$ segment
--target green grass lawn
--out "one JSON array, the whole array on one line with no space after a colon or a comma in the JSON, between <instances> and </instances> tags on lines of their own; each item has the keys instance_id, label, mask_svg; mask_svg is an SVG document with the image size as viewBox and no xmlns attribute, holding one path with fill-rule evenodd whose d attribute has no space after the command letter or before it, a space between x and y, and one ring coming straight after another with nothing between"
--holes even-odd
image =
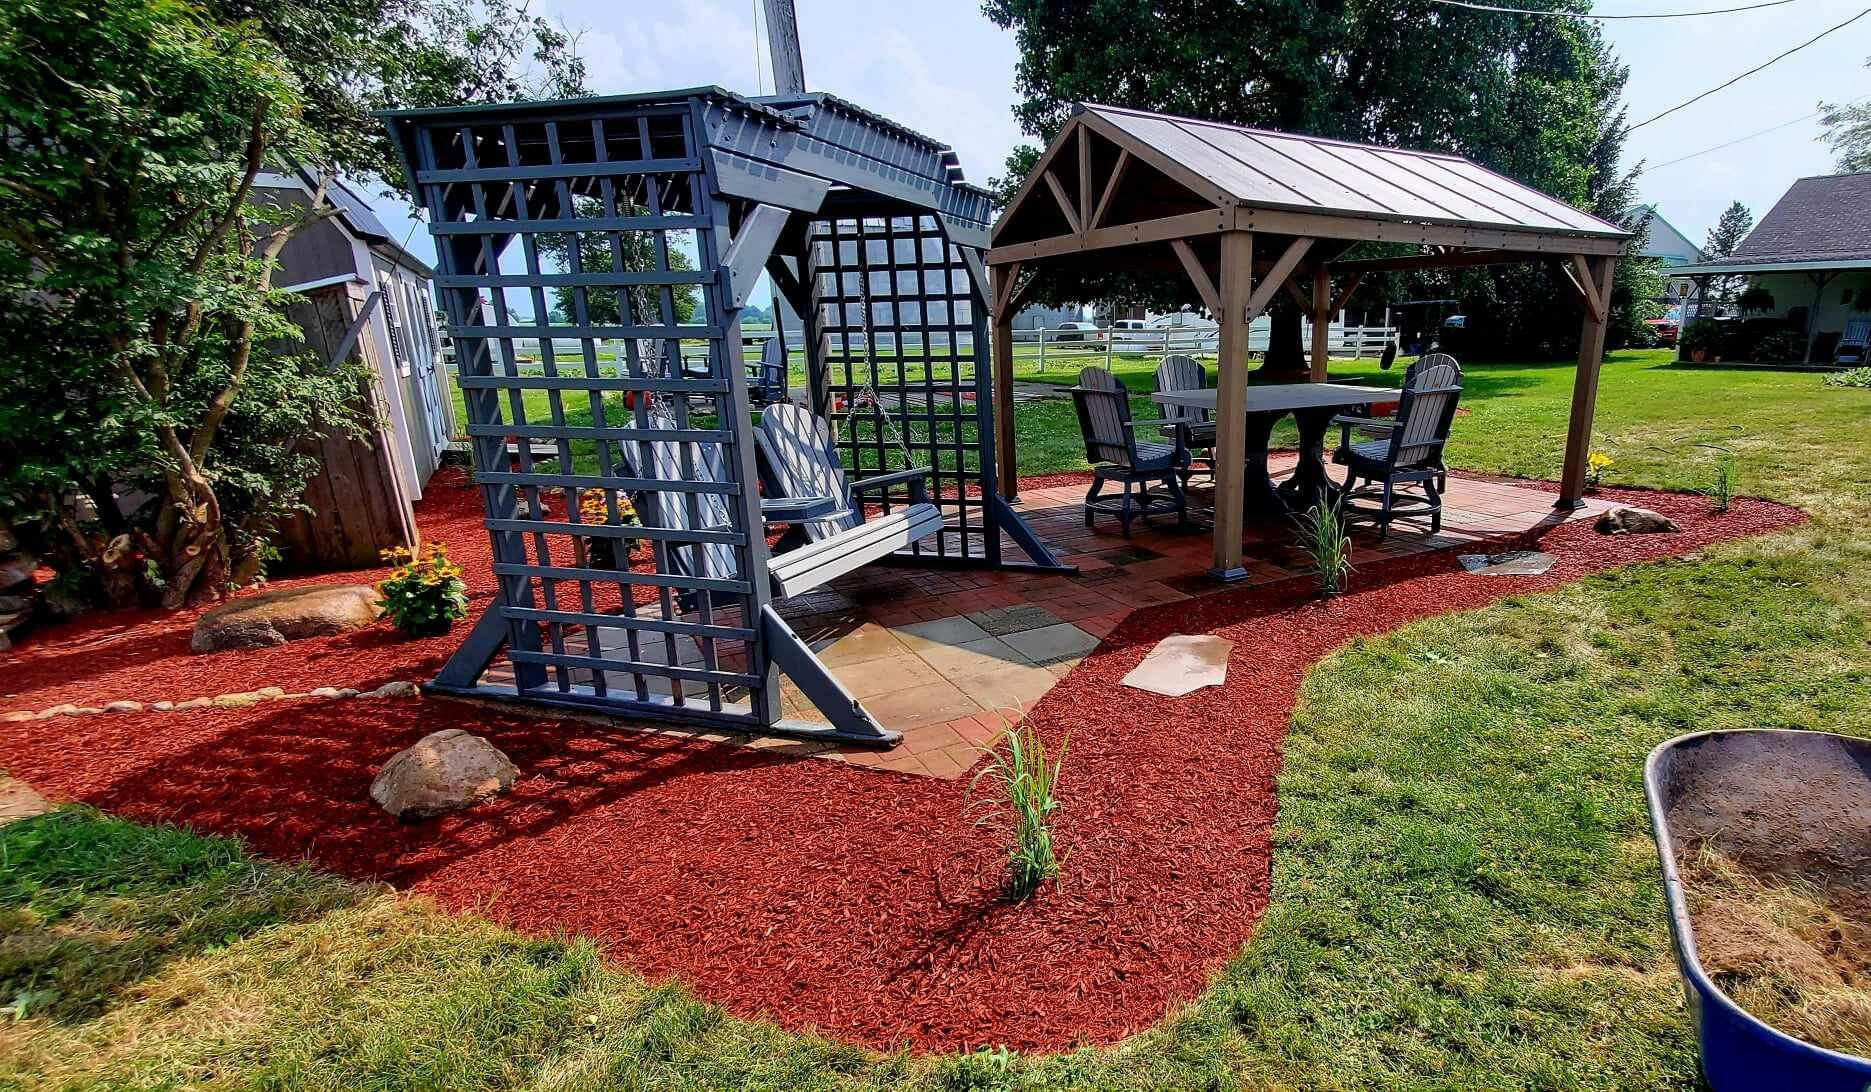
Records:
<instances>
[{"instance_id":1,"label":"green grass lawn","mask_svg":"<svg viewBox=\"0 0 1871 1092\"><path fill-rule=\"evenodd\" d=\"M1674 970L1641 793L1640 761L1655 743L1689 729L1750 726L1819 727L1871 735L1871 391L1822 387L1818 375L1670 367L1664 353L1614 355L1602 381L1597 445L1616 459L1608 480L1683 488L1708 482L1717 441L1739 452L1741 489L1804 505L1815 520L1796 530L1622 571L1354 643L1312 669L1287 741L1270 912L1203 996L1121 1047L1030 1058L991 1052L931 1059L882 1056L730 1018L674 986L651 987L580 940L534 940L391 893L248 857L231 844L123 823L76 808L0 831L0 1042L0 1087L539 1088L1695 1088L1694 1045ZM1471 365L1451 458L1458 467L1548 476L1557 471L1572 376L1565 365ZM1071 466L1056 406L1021 407L1022 470ZM1147 366L1123 366L1134 387Z\"/></svg>"}]
</instances>

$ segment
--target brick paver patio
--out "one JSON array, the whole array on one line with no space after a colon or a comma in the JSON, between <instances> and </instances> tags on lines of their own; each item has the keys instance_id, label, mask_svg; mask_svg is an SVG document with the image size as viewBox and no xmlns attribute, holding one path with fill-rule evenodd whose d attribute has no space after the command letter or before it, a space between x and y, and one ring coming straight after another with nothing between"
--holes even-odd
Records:
<instances>
[{"instance_id":1,"label":"brick paver patio","mask_svg":"<svg viewBox=\"0 0 1871 1092\"><path fill-rule=\"evenodd\" d=\"M887 751L784 739L702 733L706 738L919 775L956 779L976 763L981 747L1041 698L1134 609L1303 575L1304 562L1286 529L1249 528L1247 579L1227 586L1209 579L1210 535L1205 526L1175 527L1167 520L1136 524L1126 539L1112 519L1100 517L1089 530L1083 520L1084 483L1023 491L1017 506L1037 534L1064 560L1079 567L1077 576L1018 571L936 569L875 565L779 605L780 612L845 686L883 726L903 733L902 743ZM1545 487L1480 480L1456 474L1450 477L1441 533L1431 536L1423 523L1399 522L1382 544L1367 530L1355 531L1353 563L1461 547L1478 540L1520 533L1567 518L1553 509L1554 493ZM822 717L790 681L782 679L783 708L786 719L823 724ZM1595 517L1605 506L1590 501L1570 518ZM1208 502L1200 478L1190 495L1196 509ZM1289 471L1294 460L1290 453L1273 460L1276 475Z\"/></svg>"}]
</instances>

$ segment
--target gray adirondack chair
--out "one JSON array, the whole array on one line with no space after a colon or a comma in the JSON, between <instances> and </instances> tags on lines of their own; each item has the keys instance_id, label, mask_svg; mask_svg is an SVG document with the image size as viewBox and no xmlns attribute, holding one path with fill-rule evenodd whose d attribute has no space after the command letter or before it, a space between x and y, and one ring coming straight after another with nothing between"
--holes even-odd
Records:
<instances>
[{"instance_id":1,"label":"gray adirondack chair","mask_svg":"<svg viewBox=\"0 0 1871 1092\"><path fill-rule=\"evenodd\" d=\"M646 457L656 479L688 483L698 487L689 491L651 491L638 495L639 520L646 526L691 531L734 532L728 495L701 487L728 482L721 445L656 440L621 445L627 470ZM665 548L669 566L681 575L707 580L739 580L733 544L721 541L686 544L669 543ZM680 425L665 407L657 405L648 412L649 427L656 430L676 430Z\"/></svg>"},{"instance_id":2,"label":"gray adirondack chair","mask_svg":"<svg viewBox=\"0 0 1871 1092\"><path fill-rule=\"evenodd\" d=\"M768 568L776 592L783 597L800 594L841 575L907 547L942 529L944 521L939 508L928 499L929 466L912 468L851 481L840 462L827 422L803 408L787 402L766 407L755 438L766 464L769 490L768 518L781 518L803 527L808 544L772 558ZM859 494L880 492L896 486L908 486L909 503L867 518Z\"/></svg>"},{"instance_id":3,"label":"gray adirondack chair","mask_svg":"<svg viewBox=\"0 0 1871 1092\"><path fill-rule=\"evenodd\" d=\"M1086 526L1091 527L1097 512L1116 516L1126 536L1134 519L1175 512L1180 523L1188 520L1183 474L1191 459L1177 429L1172 444L1138 440L1137 429L1167 425L1168 420L1132 421L1128 392L1108 370L1091 366L1081 370L1079 382L1072 392L1088 460L1093 463L1094 480L1084 502ZM1102 490L1109 481L1122 484L1121 497L1102 497ZM1148 488L1160 483L1161 493Z\"/></svg>"},{"instance_id":4,"label":"gray adirondack chair","mask_svg":"<svg viewBox=\"0 0 1871 1092\"><path fill-rule=\"evenodd\" d=\"M1871 319L1858 318L1848 321L1835 349L1834 363L1862 364L1866 361L1867 347L1871 345Z\"/></svg>"},{"instance_id":5,"label":"gray adirondack chair","mask_svg":"<svg viewBox=\"0 0 1871 1092\"><path fill-rule=\"evenodd\" d=\"M1459 387L1462 374L1459 364L1454 357L1443 353L1432 353L1420 357L1405 370L1404 386L1408 387L1420 370L1426 367L1446 365L1455 369L1456 382ZM1389 418L1368 419L1368 423L1358 426L1367 437L1376 438L1387 436L1395 424L1395 417ZM1436 466L1438 471L1437 487L1439 491L1447 492L1447 470L1439 453Z\"/></svg>"},{"instance_id":6,"label":"gray adirondack chair","mask_svg":"<svg viewBox=\"0 0 1871 1092\"><path fill-rule=\"evenodd\" d=\"M1180 431L1180 441L1190 454L1189 465L1181 472L1185 487L1200 461L1203 470L1213 477L1213 451L1216 441L1216 428L1211 411L1194 407L1164 406L1164 419L1171 423L1165 430L1166 435ZM1206 372L1196 360L1184 355L1168 355L1155 371L1156 389L1160 392L1200 391L1206 387Z\"/></svg>"},{"instance_id":7,"label":"gray adirondack chair","mask_svg":"<svg viewBox=\"0 0 1871 1092\"><path fill-rule=\"evenodd\" d=\"M1341 428L1341 442L1333 460L1348 469L1341 503L1347 518L1375 521L1382 539L1394 518L1429 518L1431 534L1441 530L1442 494L1446 481L1443 453L1461 391L1461 371L1451 357L1438 360L1429 357L1412 367L1402 391L1396 417L1391 422L1345 415L1333 419ZM1379 438L1353 442L1353 429L1377 429L1383 433Z\"/></svg>"}]
</instances>

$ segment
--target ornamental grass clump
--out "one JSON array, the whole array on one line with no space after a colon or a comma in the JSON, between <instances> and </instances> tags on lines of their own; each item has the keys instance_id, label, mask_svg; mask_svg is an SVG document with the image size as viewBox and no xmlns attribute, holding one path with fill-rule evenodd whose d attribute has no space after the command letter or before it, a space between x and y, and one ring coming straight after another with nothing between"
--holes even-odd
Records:
<instances>
[{"instance_id":1,"label":"ornamental grass clump","mask_svg":"<svg viewBox=\"0 0 1871 1092\"><path fill-rule=\"evenodd\" d=\"M1343 593L1353 568L1350 560L1352 545L1342 511L1337 505L1315 505L1300 521L1300 542L1310 570L1316 577L1321 595L1334 597Z\"/></svg>"},{"instance_id":2,"label":"ornamental grass clump","mask_svg":"<svg viewBox=\"0 0 1871 1092\"><path fill-rule=\"evenodd\" d=\"M384 559L397 565L390 577L378 584L384 615L409 637L425 637L444 633L467 615L466 585L461 578L462 570L447 558L445 545L432 542L418 557L402 546L382 551Z\"/></svg>"},{"instance_id":3,"label":"ornamental grass clump","mask_svg":"<svg viewBox=\"0 0 1871 1092\"><path fill-rule=\"evenodd\" d=\"M1734 494L1737 465L1737 455L1733 450L1715 445L1704 445L1712 447L1717 453L1714 481L1704 492L1710 499L1715 512L1724 513L1730 510Z\"/></svg>"},{"instance_id":4,"label":"ornamental grass clump","mask_svg":"<svg viewBox=\"0 0 1871 1092\"><path fill-rule=\"evenodd\" d=\"M978 801L985 813L977 821L977 826L1001 819L1008 820L1010 837L1006 893L1010 899L1023 899L1033 894L1042 883L1059 877L1064 855L1055 852L1053 833L1054 815L1060 806L1055 794L1068 739L1062 734L1056 756L1049 757L1045 744L1031 720L1024 719L1004 732L987 750L988 762L969 784L971 797L985 779L994 790L993 798Z\"/></svg>"}]
</instances>

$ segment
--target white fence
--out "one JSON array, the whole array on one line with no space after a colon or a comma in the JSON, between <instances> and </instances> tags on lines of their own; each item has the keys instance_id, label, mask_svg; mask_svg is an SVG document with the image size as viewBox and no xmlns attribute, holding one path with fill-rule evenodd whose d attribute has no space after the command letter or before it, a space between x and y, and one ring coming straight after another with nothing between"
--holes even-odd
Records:
<instances>
[{"instance_id":1,"label":"white fence","mask_svg":"<svg viewBox=\"0 0 1871 1092\"><path fill-rule=\"evenodd\" d=\"M1176 353L1211 356L1218 351L1219 330L1183 327L1179 328L1105 330L1017 330L1012 333L1017 353L1024 358L1038 357L1040 369L1044 371L1049 361L1069 362L1112 353L1161 356ZM1389 326L1353 326L1333 322L1328 328L1328 351L1333 357L1358 359L1381 354L1385 346L1396 342L1397 328ZM1250 353L1265 353L1270 341L1272 323L1264 315L1249 326L1248 348ZM1310 345L1310 323L1302 319L1302 345Z\"/></svg>"}]
</instances>

